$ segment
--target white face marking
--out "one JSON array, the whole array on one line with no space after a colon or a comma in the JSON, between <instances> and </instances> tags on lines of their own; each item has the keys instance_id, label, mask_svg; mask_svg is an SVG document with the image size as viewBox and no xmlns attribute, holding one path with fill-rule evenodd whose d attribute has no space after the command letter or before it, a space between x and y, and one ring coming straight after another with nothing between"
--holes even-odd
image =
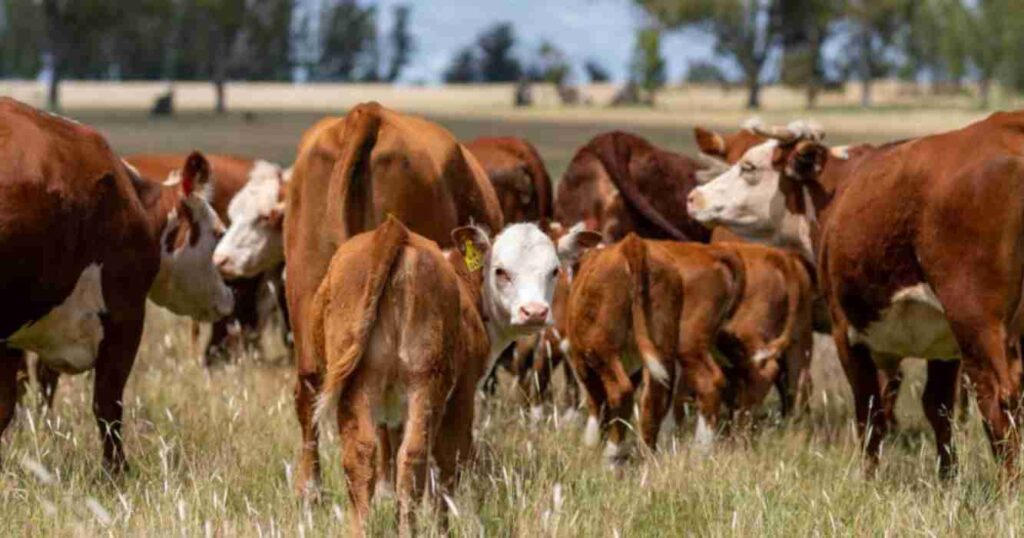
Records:
<instances>
[{"instance_id":1,"label":"white face marking","mask_svg":"<svg viewBox=\"0 0 1024 538\"><path fill-rule=\"evenodd\" d=\"M205 199L195 194L185 197L184 203L191 212L193 223L199 230L199 238L194 246L189 241L182 247L168 253L164 247L168 235L176 232L179 216L176 209L170 215L161 239L161 260L160 269L150 289L149 296L153 301L179 315L188 316L201 321L213 321L229 314L234 308L233 295L214 265L212 255L217 242L217 233L223 229L223 224Z\"/></svg>"},{"instance_id":2,"label":"white face marking","mask_svg":"<svg viewBox=\"0 0 1024 538\"><path fill-rule=\"evenodd\" d=\"M100 314L106 311L102 290L102 267L94 263L85 268L79 277L73 290L63 302L41 318L22 327L5 340L9 346L37 353L42 361L55 370L66 373L77 373L90 369L95 362L104 333Z\"/></svg>"},{"instance_id":3,"label":"white face marking","mask_svg":"<svg viewBox=\"0 0 1024 538\"><path fill-rule=\"evenodd\" d=\"M713 447L715 434L702 414L698 414L697 426L693 443L696 451L701 454L708 454Z\"/></svg>"},{"instance_id":4,"label":"white face marking","mask_svg":"<svg viewBox=\"0 0 1024 538\"><path fill-rule=\"evenodd\" d=\"M583 437L583 444L587 447L596 447L600 440L600 424L596 416L589 415L586 424Z\"/></svg>"},{"instance_id":5,"label":"white face marking","mask_svg":"<svg viewBox=\"0 0 1024 538\"><path fill-rule=\"evenodd\" d=\"M231 223L226 233L218 244L214 253L214 260L220 271L228 278L253 277L271 269L284 262L283 237L280 215L274 213L284 211L279 194L284 185L282 171L279 166L265 161L257 161L250 172L249 180L230 202L228 212Z\"/></svg>"},{"instance_id":6,"label":"white face marking","mask_svg":"<svg viewBox=\"0 0 1024 538\"><path fill-rule=\"evenodd\" d=\"M723 225L735 232L746 237L771 237L780 227L786 210L784 197L779 186L780 174L773 166L773 157L778 144L776 140L770 140L748 150L740 160L726 171L693 191L688 208L690 215L702 223L714 225Z\"/></svg>"},{"instance_id":7,"label":"white face marking","mask_svg":"<svg viewBox=\"0 0 1024 538\"><path fill-rule=\"evenodd\" d=\"M862 334L851 327L848 335L852 343L865 343L873 352L900 357L916 357L928 359L957 359L962 356L958 343L953 334L941 304L931 287L923 283L897 290L890 301L890 306L881 312L879 319L869 324Z\"/></svg>"},{"instance_id":8,"label":"white face marking","mask_svg":"<svg viewBox=\"0 0 1024 538\"><path fill-rule=\"evenodd\" d=\"M550 306L560 265L554 243L534 224L516 224L506 228L495 240L489 252L489 263L485 266L484 295L491 321L499 324L505 332L534 332L552 322Z\"/></svg>"}]
</instances>

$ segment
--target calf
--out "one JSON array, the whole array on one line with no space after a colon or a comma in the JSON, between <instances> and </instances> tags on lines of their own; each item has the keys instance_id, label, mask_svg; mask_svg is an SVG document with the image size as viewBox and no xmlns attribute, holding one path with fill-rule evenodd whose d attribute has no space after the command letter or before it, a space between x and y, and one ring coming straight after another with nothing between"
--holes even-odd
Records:
<instances>
[{"instance_id":1,"label":"calf","mask_svg":"<svg viewBox=\"0 0 1024 538\"><path fill-rule=\"evenodd\" d=\"M494 230L502 229L502 216L494 190L480 164L446 129L420 118L399 114L372 102L354 107L343 119L330 118L317 123L303 138L288 189L285 216L285 256L288 269L286 288L290 317L295 336L296 366L296 408L303 437L296 484L299 494L315 493L319 482L318 434L312 419L313 400L319 391L320 375L308 342L312 334L306 327L310 304L324 276L336 249L354 235L376 228L390 213L413 231L444 246L451 245L450 230L473 221Z\"/></svg>"},{"instance_id":2,"label":"calf","mask_svg":"<svg viewBox=\"0 0 1024 538\"><path fill-rule=\"evenodd\" d=\"M608 441L604 455L613 463L624 459L625 424L632 410L633 394L641 376L645 386L640 407L640 437L645 444L654 449L661 422L669 406L678 362L685 386L696 394L699 409L698 440L703 444L710 443L717 423L724 378L710 351L720 327L733 310L743 287L743 264L736 255L725 249L698 244L663 241L643 241L633 233L615 245L586 254L572 285L568 305L568 337L570 344L570 360L587 393L590 416L584 436L584 444L595 445L599 441L602 424L608 429Z\"/></svg>"},{"instance_id":3,"label":"calf","mask_svg":"<svg viewBox=\"0 0 1024 538\"><path fill-rule=\"evenodd\" d=\"M37 110L9 98L0 98L0 258L13 261L0 268L0 289L4 290L5 306L0 315L0 434L12 419L17 397L17 374L22 350L36 352L47 367L66 374L95 369L93 407L103 441L103 463L112 473L126 469L121 433L124 387L133 364L143 329L146 297L176 313L212 322L232 311L233 298L212 263L212 252L223 226L204 198L198 194L208 183L209 163L197 152L186 158L179 181L171 186L145 181L120 160L95 130Z\"/></svg>"},{"instance_id":4,"label":"calf","mask_svg":"<svg viewBox=\"0 0 1024 538\"><path fill-rule=\"evenodd\" d=\"M335 412L343 445L343 461L351 503L351 533L362 536L377 476L389 474L374 469L378 423L402 428L402 439L396 455L384 454L385 465L397 457L397 487L401 535L409 535L412 504L425 485L428 460L432 455L439 467L442 485L452 486L458 466L470 458L476 386L494 358L516 336L543 329L550 321L550 302L559 270L559 259L552 241L532 224L513 225L497 236L492 247L485 233L473 226L458 228L451 233L460 255L442 253L435 243L409 231L393 217L372 232L357 235L339 247L311 305L309 326L313 332L311 344L323 381L316 413L319 418ZM563 252L577 243L570 236L559 245Z\"/></svg>"},{"instance_id":5,"label":"calf","mask_svg":"<svg viewBox=\"0 0 1024 538\"><path fill-rule=\"evenodd\" d=\"M1024 114L1000 113L959 130L872 149L847 159L832 154L814 133L792 128L766 131L767 141L748 150L739 163L692 193L691 212L704 222L723 224L761 241L799 243L816 263L821 287L829 304L837 350L854 392L858 427L864 443L868 474L876 469L882 440L890 425L888 415L877 404L883 395L877 373L908 355L928 359L928 379L923 396L924 409L936 435L940 474L948 477L955 467L951 420L961 360L975 390L993 451L1010 476L1017 476L1016 459L1019 451L1020 389L1020 323L1021 283L1024 276L1024 171L1019 156L1024 145Z\"/></svg>"}]
</instances>

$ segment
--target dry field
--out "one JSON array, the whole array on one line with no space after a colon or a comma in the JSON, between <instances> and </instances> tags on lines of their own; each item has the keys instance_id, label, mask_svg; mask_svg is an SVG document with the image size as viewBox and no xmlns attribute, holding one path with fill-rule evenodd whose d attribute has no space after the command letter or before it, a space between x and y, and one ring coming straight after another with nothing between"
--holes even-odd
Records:
<instances>
[{"instance_id":1,"label":"dry field","mask_svg":"<svg viewBox=\"0 0 1024 538\"><path fill-rule=\"evenodd\" d=\"M498 398L481 401L477 428L479 458L451 499L451 530L459 536L862 535L1014 535L1024 527L1024 509L1018 493L1000 492L994 465L975 412L956 432L963 467L950 484L937 481L932 436L920 409L921 365L908 362L909 377L900 399L898 432L886 442L879 480L867 481L861 476L846 384L826 341L819 339L814 374L817 383L812 415L799 423L785 423L769 415L749 440L721 442L707 458L688 449L692 426L663 441L660 453L636 460L620 476L603 467L599 451L579 446L580 425L550 419L534 425L515 402L507 379ZM280 347L269 345L261 357L237 357L235 364L209 371L202 369L188 339L188 324L154 307L126 395L126 448L132 471L113 481L99 470L100 446L90 408L91 374L63 379L53 411L40 412L32 393L4 438L0 461L0 534L15 536L174 535L197 536L313 536L343 531L346 500L337 441L330 427L323 444L326 494L323 504L306 507L292 496L291 467L299 443L291 399L293 374ZM106 112L90 108L68 114L102 129L120 152L203 150L256 155L289 163L299 135L320 113L261 111L253 119L188 112L172 120L151 121L137 111ZM431 115L464 139L484 134L516 134L534 141L558 178L577 147L598 132L616 128L632 129L661 145L685 152L694 151L690 126L711 116L706 110L668 109L655 111L561 110L515 111L509 108L489 111L434 111ZM836 142L891 139L956 126L978 114L962 107L894 109L862 115L845 108L832 108L816 115ZM384 499L375 509L371 530L378 535L393 535L393 502ZM419 524L426 535L441 534L437 515L425 507ZM746 115L731 109L708 123L725 129ZM766 112L771 120L803 115L798 109Z\"/></svg>"}]
</instances>

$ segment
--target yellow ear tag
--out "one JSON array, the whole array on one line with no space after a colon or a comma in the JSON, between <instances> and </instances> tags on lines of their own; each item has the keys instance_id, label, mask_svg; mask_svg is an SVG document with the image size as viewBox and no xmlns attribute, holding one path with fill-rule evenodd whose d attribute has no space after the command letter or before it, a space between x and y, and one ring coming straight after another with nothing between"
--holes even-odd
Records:
<instances>
[{"instance_id":1,"label":"yellow ear tag","mask_svg":"<svg viewBox=\"0 0 1024 538\"><path fill-rule=\"evenodd\" d=\"M471 240L467 240L465 243L464 261L469 271L476 271L482 268L484 264L483 261L483 254L479 251Z\"/></svg>"}]
</instances>

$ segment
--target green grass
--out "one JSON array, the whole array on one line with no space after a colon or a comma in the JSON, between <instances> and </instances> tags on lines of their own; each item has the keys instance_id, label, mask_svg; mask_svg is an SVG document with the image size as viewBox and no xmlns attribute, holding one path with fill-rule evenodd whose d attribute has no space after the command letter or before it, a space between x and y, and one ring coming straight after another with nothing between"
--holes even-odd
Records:
<instances>
[{"instance_id":1,"label":"green grass","mask_svg":"<svg viewBox=\"0 0 1024 538\"><path fill-rule=\"evenodd\" d=\"M1018 494L998 491L999 475L975 412L957 434L962 471L950 484L938 481L932 436L920 409L921 365L910 363L898 410L899 431L886 442L878 479L863 479L851 418L849 389L824 339L824 351L816 358L814 411L806 420L790 424L769 418L749 441L721 441L706 458L688 449L692 423L663 443L659 454L637 459L619 474L604 467L599 450L580 446L580 425L532 424L512 397L508 381L497 398L481 401L476 434L478 459L452 496L451 530L458 536L574 536L941 535L1008 536L1024 527L1024 510ZM142 347L126 392L125 444L132 471L114 481L100 471L100 443L91 410L91 373L62 379L53 411L38 413L33 393L28 395L0 450L0 534L13 536L176 535L310 536L343 532L346 500L337 439L329 427L322 446L326 495L321 505L304 506L292 494L291 471L299 442L291 395L294 374L286 358L273 351L268 359L240 358L231 366L206 371L193 353L187 323L152 307ZM299 133L318 116L310 114L266 114L249 123L238 117L185 116L152 124L139 114L89 114L81 118L102 128L119 151L183 151L193 147L258 155L288 162ZM460 138L488 134L515 134L535 140L557 177L575 149L589 137L615 126L601 123L564 125L541 122L508 122L441 118ZM688 130L650 127L635 130L664 146L692 152ZM370 527L374 535L394 534L394 503L386 500L376 504ZM425 535L442 534L437 514L425 507L419 522Z\"/></svg>"}]
</instances>

